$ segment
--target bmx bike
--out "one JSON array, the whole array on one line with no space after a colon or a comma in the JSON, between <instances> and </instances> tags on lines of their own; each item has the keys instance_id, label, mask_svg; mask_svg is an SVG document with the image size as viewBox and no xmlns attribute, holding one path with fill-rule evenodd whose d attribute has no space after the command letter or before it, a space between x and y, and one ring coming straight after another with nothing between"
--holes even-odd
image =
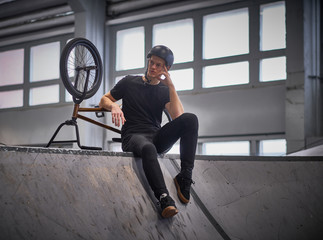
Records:
<instances>
[{"instance_id":1,"label":"bmx bike","mask_svg":"<svg viewBox=\"0 0 323 240\"><path fill-rule=\"evenodd\" d=\"M65 45L60 58L60 72L61 78L66 89L73 97L74 107L71 119L61 123L46 146L47 148L53 143L71 143L76 142L81 149L98 150L103 150L99 147L84 146L80 144L80 140L79 131L77 123L77 118L78 118L120 134L120 130L107 125L82 115L78 112L95 112L97 117L103 117L105 112L109 112L106 110L98 107L92 108L80 108L80 102L93 96L98 90L102 81L102 63L100 55L96 47L88 40L84 38L74 38ZM54 141L54 140L61 128L66 125L75 127L76 135L76 140Z\"/></svg>"}]
</instances>

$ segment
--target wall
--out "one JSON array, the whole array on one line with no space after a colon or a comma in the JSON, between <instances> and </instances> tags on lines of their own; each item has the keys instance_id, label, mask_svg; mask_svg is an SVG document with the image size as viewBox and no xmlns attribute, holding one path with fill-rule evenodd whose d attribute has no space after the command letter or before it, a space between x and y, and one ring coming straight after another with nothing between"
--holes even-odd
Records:
<instances>
[{"instance_id":1,"label":"wall","mask_svg":"<svg viewBox=\"0 0 323 240\"><path fill-rule=\"evenodd\" d=\"M182 95L181 97L185 110L197 114L200 123L199 136L207 137L208 136L259 134L278 133L283 133L285 129L284 118L285 111L284 106L284 102L285 92L284 85L276 85L271 87L261 88L251 88L212 92L190 96L191 95Z\"/></svg>"}]
</instances>

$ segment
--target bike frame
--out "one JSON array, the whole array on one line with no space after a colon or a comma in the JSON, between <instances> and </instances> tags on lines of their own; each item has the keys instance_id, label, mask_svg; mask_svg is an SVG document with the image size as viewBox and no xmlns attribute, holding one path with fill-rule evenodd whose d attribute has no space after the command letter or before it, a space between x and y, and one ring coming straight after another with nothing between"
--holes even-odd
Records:
<instances>
[{"instance_id":1,"label":"bike frame","mask_svg":"<svg viewBox=\"0 0 323 240\"><path fill-rule=\"evenodd\" d=\"M87 66L85 67L78 67L74 70L77 70L76 77L74 84L74 87L76 87L78 83L79 72L82 70L87 74L82 96L78 99L73 96L74 107L71 121L70 119L59 125L59 126L50 140L46 147L49 147L53 143L69 143L76 142L81 149L98 150L103 150L99 147L95 147L83 146L80 143L80 139L78 127L77 122L77 117L83 120L96 125L107 129L117 133L121 134L120 130L107 125L93 119L87 117L83 115L79 114L79 112L95 112L96 114L100 112L102 113L107 112L111 112L102 108L80 108L80 104L84 99L86 95L87 88L89 80L90 71L96 69L96 66ZM64 125L73 126L75 127L76 135L77 140L55 141L54 140L60 130Z\"/></svg>"}]
</instances>

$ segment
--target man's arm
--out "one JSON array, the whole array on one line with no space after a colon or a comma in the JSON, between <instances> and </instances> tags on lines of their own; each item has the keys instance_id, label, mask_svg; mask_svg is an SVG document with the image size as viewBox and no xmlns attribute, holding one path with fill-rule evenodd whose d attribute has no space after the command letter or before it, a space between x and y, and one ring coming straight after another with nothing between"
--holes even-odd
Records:
<instances>
[{"instance_id":1,"label":"man's arm","mask_svg":"<svg viewBox=\"0 0 323 240\"><path fill-rule=\"evenodd\" d=\"M165 65L164 70L165 71L161 74L165 76L165 79L158 78L163 83L168 86L169 90L170 102L168 102L165 106L166 110L168 111L172 118L173 119L177 118L178 117L184 113L184 109L182 104L177 93L174 85L170 77L170 73L169 75L168 70Z\"/></svg>"},{"instance_id":2,"label":"man's arm","mask_svg":"<svg viewBox=\"0 0 323 240\"><path fill-rule=\"evenodd\" d=\"M177 93L173 84L171 85L169 85L170 102L169 102L165 105L166 109L169 113L171 115L172 119L174 119L178 117L184 113L184 109L182 104Z\"/></svg>"},{"instance_id":3,"label":"man's arm","mask_svg":"<svg viewBox=\"0 0 323 240\"><path fill-rule=\"evenodd\" d=\"M120 106L116 103L116 99L114 99L110 92L110 91L102 97L99 104L100 107L105 109L111 111L112 119L112 123L113 123L118 127L120 126L120 122L122 126L126 120L124 117L123 111L121 110Z\"/></svg>"}]
</instances>

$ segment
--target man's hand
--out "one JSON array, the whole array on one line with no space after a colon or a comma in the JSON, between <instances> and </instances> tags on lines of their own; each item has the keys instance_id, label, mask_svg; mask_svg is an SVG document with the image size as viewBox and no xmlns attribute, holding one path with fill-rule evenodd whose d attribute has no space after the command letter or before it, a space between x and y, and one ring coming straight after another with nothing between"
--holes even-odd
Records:
<instances>
[{"instance_id":1,"label":"man's hand","mask_svg":"<svg viewBox=\"0 0 323 240\"><path fill-rule=\"evenodd\" d=\"M163 71L162 69L160 76L159 74L158 80L160 81L167 86L173 85L173 83L170 77L170 75L166 66L164 66Z\"/></svg>"},{"instance_id":2,"label":"man's hand","mask_svg":"<svg viewBox=\"0 0 323 240\"><path fill-rule=\"evenodd\" d=\"M169 88L169 92L170 100L165 106L167 110L170 114L173 120L179 116L184 113L184 109L182 104L179 98L174 85L171 79L170 75L165 65L163 69L163 70L159 76L159 80ZM162 75L166 76L165 77L163 80Z\"/></svg>"},{"instance_id":3,"label":"man's hand","mask_svg":"<svg viewBox=\"0 0 323 240\"><path fill-rule=\"evenodd\" d=\"M109 91L108 93L103 96L100 101L99 105L100 107L105 109L111 111L112 119L112 123L116 124L114 125L118 127L124 124L126 120L124 117L123 111L122 111L120 107L116 102L116 98L115 100Z\"/></svg>"},{"instance_id":4,"label":"man's hand","mask_svg":"<svg viewBox=\"0 0 323 240\"><path fill-rule=\"evenodd\" d=\"M121 125L119 124L124 125L124 124L126 120L124 117L124 116L123 112L118 104L114 103L111 106L112 123L116 124L114 125L118 127Z\"/></svg>"}]
</instances>

